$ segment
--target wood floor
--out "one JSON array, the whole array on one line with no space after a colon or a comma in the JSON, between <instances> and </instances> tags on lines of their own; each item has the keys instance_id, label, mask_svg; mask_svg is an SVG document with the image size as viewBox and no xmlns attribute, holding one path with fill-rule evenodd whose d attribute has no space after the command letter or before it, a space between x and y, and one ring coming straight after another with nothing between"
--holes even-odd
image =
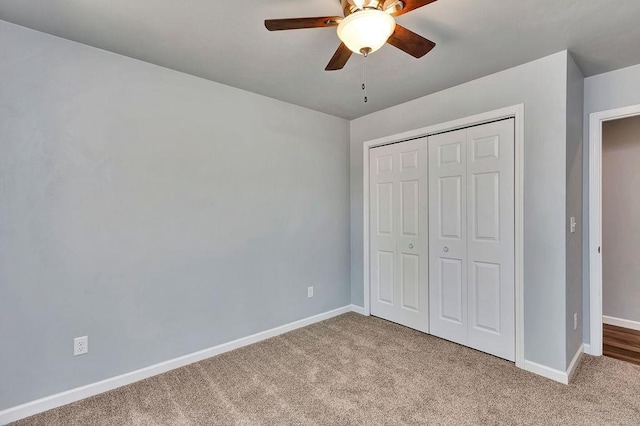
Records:
<instances>
[{"instance_id":1,"label":"wood floor","mask_svg":"<svg viewBox=\"0 0 640 426\"><path fill-rule=\"evenodd\" d=\"M603 324L603 355L640 365L640 331L620 327L607 324Z\"/></svg>"}]
</instances>

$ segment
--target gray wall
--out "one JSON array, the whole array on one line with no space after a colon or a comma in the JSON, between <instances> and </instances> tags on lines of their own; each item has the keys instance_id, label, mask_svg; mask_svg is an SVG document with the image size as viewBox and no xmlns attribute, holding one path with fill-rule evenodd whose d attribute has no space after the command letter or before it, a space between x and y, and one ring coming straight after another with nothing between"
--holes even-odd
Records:
<instances>
[{"instance_id":1,"label":"gray wall","mask_svg":"<svg viewBox=\"0 0 640 426\"><path fill-rule=\"evenodd\" d=\"M582 150L583 130L584 78L580 70L575 63L571 55L568 55L567 80L567 97L566 178L567 192L566 205L567 217L565 230L566 234L566 334L566 362L568 366L582 343L582 198L583 181L582 170L583 154ZM576 229L574 233L570 233L570 216L576 217ZM574 331L574 314L577 314L577 326Z\"/></svg>"},{"instance_id":2,"label":"gray wall","mask_svg":"<svg viewBox=\"0 0 640 426\"><path fill-rule=\"evenodd\" d=\"M583 326L583 339L585 343L590 343L589 313L590 315L589 284L589 208L589 172L589 115L593 113L640 104L640 65L634 66L586 78L584 82L584 144L583 167L584 182L583 199L583 314L584 321Z\"/></svg>"},{"instance_id":3,"label":"gray wall","mask_svg":"<svg viewBox=\"0 0 640 426\"><path fill-rule=\"evenodd\" d=\"M347 121L8 24L0 21L0 370L0 410L44 396L94 382L342 306L350 303L349 250L349 125ZM72 338L88 334L90 354L72 357ZM308 285L315 285L314 299L306 299Z\"/></svg>"},{"instance_id":4,"label":"gray wall","mask_svg":"<svg viewBox=\"0 0 640 426\"><path fill-rule=\"evenodd\" d=\"M602 194L603 246L603 315L640 322L640 259L638 255L640 248L640 223L637 219L640 215L640 172L640 116L603 123L602 173L603 181Z\"/></svg>"},{"instance_id":5,"label":"gray wall","mask_svg":"<svg viewBox=\"0 0 640 426\"><path fill-rule=\"evenodd\" d=\"M566 200L567 70L567 52L561 52L550 56L381 111L351 121L351 253L352 303L363 306L362 243L362 219L363 215L362 192L362 170L363 142L373 139L521 103L525 103L525 304L525 359L556 369L566 370L566 302L566 253L565 216Z\"/></svg>"}]
</instances>

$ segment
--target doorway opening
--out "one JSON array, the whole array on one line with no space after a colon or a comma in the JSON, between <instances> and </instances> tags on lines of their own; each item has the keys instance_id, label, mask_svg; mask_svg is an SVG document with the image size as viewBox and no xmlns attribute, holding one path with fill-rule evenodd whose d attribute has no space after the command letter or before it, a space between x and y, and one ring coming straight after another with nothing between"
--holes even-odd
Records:
<instances>
[{"instance_id":1,"label":"doorway opening","mask_svg":"<svg viewBox=\"0 0 640 426\"><path fill-rule=\"evenodd\" d=\"M605 355L640 364L640 306L636 302L640 296L640 261L636 254L640 246L640 224L635 220L640 213L640 196L637 190L640 180L640 175L637 171L640 167L640 105L631 107L590 114L589 217L590 303L590 343L592 355Z\"/></svg>"},{"instance_id":2,"label":"doorway opening","mask_svg":"<svg viewBox=\"0 0 640 426\"><path fill-rule=\"evenodd\" d=\"M637 302L640 298L640 260L637 255L640 244L640 224L637 220L640 215L640 172L640 115L603 122L602 128L602 257L603 355L630 362L640 365L640 306Z\"/></svg>"}]
</instances>

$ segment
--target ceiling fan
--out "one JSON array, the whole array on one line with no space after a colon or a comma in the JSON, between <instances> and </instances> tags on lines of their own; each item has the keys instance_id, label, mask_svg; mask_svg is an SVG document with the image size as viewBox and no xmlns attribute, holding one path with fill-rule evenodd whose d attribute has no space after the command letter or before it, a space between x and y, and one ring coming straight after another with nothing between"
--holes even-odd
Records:
<instances>
[{"instance_id":1,"label":"ceiling fan","mask_svg":"<svg viewBox=\"0 0 640 426\"><path fill-rule=\"evenodd\" d=\"M422 57L435 47L435 43L395 23L394 18L431 3L437 0L340 0L343 11L345 17L335 16L281 19L265 19L265 26L269 31L290 30L295 29L329 27L337 27L337 34L342 42L326 67L327 71L342 69L353 53L361 54L366 56L388 43L405 52L417 58Z\"/></svg>"}]
</instances>

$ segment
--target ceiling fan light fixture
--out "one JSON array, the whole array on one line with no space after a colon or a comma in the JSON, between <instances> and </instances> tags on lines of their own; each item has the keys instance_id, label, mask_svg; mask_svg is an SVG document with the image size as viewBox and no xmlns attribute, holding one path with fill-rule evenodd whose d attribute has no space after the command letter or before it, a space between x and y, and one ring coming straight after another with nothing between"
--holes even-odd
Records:
<instances>
[{"instance_id":1,"label":"ceiling fan light fixture","mask_svg":"<svg viewBox=\"0 0 640 426\"><path fill-rule=\"evenodd\" d=\"M338 36L345 45L353 52L359 54L374 52L384 45L395 29L395 21L393 17L386 12L376 9L367 9L356 12L345 17L338 26L337 31Z\"/></svg>"}]
</instances>

